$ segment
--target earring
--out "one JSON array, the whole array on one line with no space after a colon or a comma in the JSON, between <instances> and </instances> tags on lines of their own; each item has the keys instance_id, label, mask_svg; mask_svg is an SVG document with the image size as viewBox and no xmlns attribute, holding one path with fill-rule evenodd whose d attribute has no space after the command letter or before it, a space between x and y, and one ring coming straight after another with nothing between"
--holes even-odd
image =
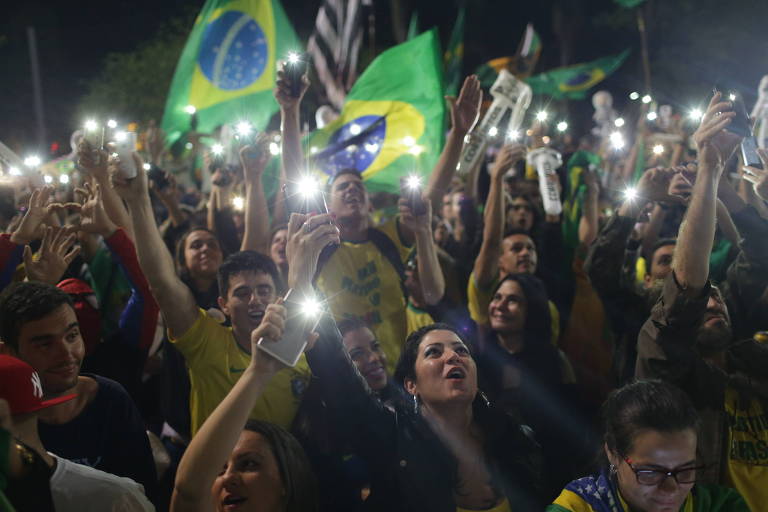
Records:
<instances>
[{"instance_id":1,"label":"earring","mask_svg":"<svg viewBox=\"0 0 768 512\"><path fill-rule=\"evenodd\" d=\"M479 393L480 398L482 399L486 407L488 407L490 406L490 402L487 396L484 392L480 390Z\"/></svg>"},{"instance_id":2,"label":"earring","mask_svg":"<svg viewBox=\"0 0 768 512\"><path fill-rule=\"evenodd\" d=\"M417 395L414 394L413 397L414 414L418 415L419 413L419 407Z\"/></svg>"}]
</instances>

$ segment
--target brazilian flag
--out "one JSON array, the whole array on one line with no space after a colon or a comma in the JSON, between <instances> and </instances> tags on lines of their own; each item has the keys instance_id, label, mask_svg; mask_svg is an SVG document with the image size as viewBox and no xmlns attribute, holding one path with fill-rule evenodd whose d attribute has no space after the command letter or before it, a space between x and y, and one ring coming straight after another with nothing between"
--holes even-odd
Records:
<instances>
[{"instance_id":1,"label":"brazilian flag","mask_svg":"<svg viewBox=\"0 0 768 512\"><path fill-rule=\"evenodd\" d=\"M589 89L601 81L616 70L625 61L631 50L626 50L619 55L606 57L590 62L556 69L528 78L527 83L531 86L533 94L545 94L557 99L565 98L576 99L583 99Z\"/></svg>"},{"instance_id":2,"label":"brazilian flag","mask_svg":"<svg viewBox=\"0 0 768 512\"><path fill-rule=\"evenodd\" d=\"M457 96L462 80L462 67L464 52L464 42L465 8L461 7L457 16L454 27L449 40L447 49L444 56L445 63L446 91L447 95Z\"/></svg>"},{"instance_id":3,"label":"brazilian flag","mask_svg":"<svg viewBox=\"0 0 768 512\"><path fill-rule=\"evenodd\" d=\"M399 189L399 177L414 173L427 175L435 164L443 144L446 109L443 94L444 90L441 52L436 30L432 29L406 42L391 48L379 55L360 76L349 93L339 118L311 135L307 143L313 168L326 176L332 176L341 169L354 168L361 172L369 190L398 193Z\"/></svg>"},{"instance_id":4,"label":"brazilian flag","mask_svg":"<svg viewBox=\"0 0 768 512\"><path fill-rule=\"evenodd\" d=\"M178 63L167 100L162 126L171 144L190 128L190 115L184 110L189 104L197 109L198 131L209 132L219 125L245 119L262 130L279 107L271 94L276 78L277 62L284 59L289 51L300 51L301 45L278 0L207 0L195 23Z\"/></svg>"}]
</instances>

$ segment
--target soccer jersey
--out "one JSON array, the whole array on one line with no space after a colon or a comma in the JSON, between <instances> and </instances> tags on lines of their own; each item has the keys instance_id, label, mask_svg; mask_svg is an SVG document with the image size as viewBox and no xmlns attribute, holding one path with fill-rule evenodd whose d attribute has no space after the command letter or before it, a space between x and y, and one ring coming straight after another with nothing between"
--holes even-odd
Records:
<instances>
[{"instance_id":1,"label":"soccer jersey","mask_svg":"<svg viewBox=\"0 0 768 512\"><path fill-rule=\"evenodd\" d=\"M190 376L190 414L192 436L196 433L203 423L229 392L250 363L251 355L242 349L235 339L232 328L221 325L215 318L200 309L198 318L190 329L178 338L173 338L169 331L169 338L185 358ZM284 428L289 428L292 422L311 374L303 354L296 366L283 369L273 377L255 405L250 417L276 424Z\"/></svg>"}]
</instances>

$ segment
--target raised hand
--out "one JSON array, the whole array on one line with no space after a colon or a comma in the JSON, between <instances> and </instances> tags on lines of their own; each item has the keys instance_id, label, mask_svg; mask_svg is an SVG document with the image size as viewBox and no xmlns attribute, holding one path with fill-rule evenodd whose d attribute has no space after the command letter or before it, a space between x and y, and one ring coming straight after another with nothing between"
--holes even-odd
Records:
<instances>
[{"instance_id":1,"label":"raised hand","mask_svg":"<svg viewBox=\"0 0 768 512\"><path fill-rule=\"evenodd\" d=\"M409 200L405 198L400 198L398 204L400 217L399 219L402 225L416 233L427 233L431 232L432 211L431 201L427 198L422 198L423 203L425 204L426 210L422 215L414 215L414 214L409 204Z\"/></svg>"},{"instance_id":2,"label":"raised hand","mask_svg":"<svg viewBox=\"0 0 768 512\"><path fill-rule=\"evenodd\" d=\"M327 245L340 243L340 233L333 221L333 215L325 214L312 216L304 214L292 213L288 225L288 239L286 250L289 267L288 283L290 288L300 288L305 292L310 289L317 269L317 264L320 253Z\"/></svg>"},{"instance_id":3,"label":"raised hand","mask_svg":"<svg viewBox=\"0 0 768 512\"><path fill-rule=\"evenodd\" d=\"M108 153L103 150L93 148L87 140L85 138L79 143L77 152L78 158L77 162L79 167L96 178L100 179L108 177L107 165L108 159Z\"/></svg>"},{"instance_id":4,"label":"raised hand","mask_svg":"<svg viewBox=\"0 0 768 512\"><path fill-rule=\"evenodd\" d=\"M282 69L277 72L278 78L274 91L274 95L278 103L283 110L287 110L296 109L300 104L304 96L310 85L310 81L306 73L301 79L302 83L300 94L297 98L291 94L291 82L285 71L286 64L284 61Z\"/></svg>"},{"instance_id":5,"label":"raised hand","mask_svg":"<svg viewBox=\"0 0 768 512\"><path fill-rule=\"evenodd\" d=\"M725 163L735 150L742 138L738 135L729 132L725 129L737 114L732 110L733 106L731 102L727 101L721 102L721 92L716 92L713 96L700 124L693 137L698 149L698 158L700 165L704 163L721 172Z\"/></svg>"},{"instance_id":6,"label":"raised hand","mask_svg":"<svg viewBox=\"0 0 768 512\"><path fill-rule=\"evenodd\" d=\"M86 190L76 188L76 192L85 196L85 201L80 208L81 218L81 223L78 230L88 233L101 235L102 237L107 238L113 234L117 229L115 223L111 220L106 212L103 204L100 185L96 184L94 190L86 183Z\"/></svg>"},{"instance_id":7,"label":"raised hand","mask_svg":"<svg viewBox=\"0 0 768 512\"><path fill-rule=\"evenodd\" d=\"M763 166L762 169L750 166L744 166L743 169L744 170L743 179L753 184L755 193L763 200L768 200L768 153L765 149L759 148L757 151Z\"/></svg>"},{"instance_id":8,"label":"raised hand","mask_svg":"<svg viewBox=\"0 0 768 512\"><path fill-rule=\"evenodd\" d=\"M52 186L32 191L27 209L17 228L13 232L11 236L11 241L19 245L27 244L40 237L39 229L46 219L56 206L48 204L54 190Z\"/></svg>"},{"instance_id":9,"label":"raised hand","mask_svg":"<svg viewBox=\"0 0 768 512\"><path fill-rule=\"evenodd\" d=\"M479 80L476 75L470 75L465 80L460 91L458 99L446 96L450 106L451 126L456 133L465 134L469 132L477 121L479 116L482 99L482 92Z\"/></svg>"},{"instance_id":10,"label":"raised hand","mask_svg":"<svg viewBox=\"0 0 768 512\"><path fill-rule=\"evenodd\" d=\"M670 168L657 167L646 170L639 181L636 188L638 197L644 201L649 201L679 204L686 204L687 200L685 197L671 194L672 182L675 176L680 171Z\"/></svg>"},{"instance_id":11,"label":"raised hand","mask_svg":"<svg viewBox=\"0 0 768 512\"><path fill-rule=\"evenodd\" d=\"M508 170L525 157L526 149L524 145L517 143L511 143L502 147L498 154L496 156L494 163L492 164L490 172L492 179L501 179Z\"/></svg>"},{"instance_id":12,"label":"raised hand","mask_svg":"<svg viewBox=\"0 0 768 512\"><path fill-rule=\"evenodd\" d=\"M269 139L266 134L260 133L256 138L253 144L244 146L239 152L240 158L244 173L244 179L246 183L253 182L260 179L267 165L271 156L269 152Z\"/></svg>"},{"instance_id":13,"label":"raised hand","mask_svg":"<svg viewBox=\"0 0 768 512\"><path fill-rule=\"evenodd\" d=\"M80 247L73 247L76 237L74 233L68 234L66 229L48 227L45 232L37 260L33 258L32 250L29 245L25 245L23 256L28 279L32 281L38 281L54 285L58 283L66 270L80 251Z\"/></svg>"},{"instance_id":14,"label":"raised hand","mask_svg":"<svg viewBox=\"0 0 768 512\"><path fill-rule=\"evenodd\" d=\"M108 169L112 187L120 197L130 204L144 199L148 199L148 181L146 173L143 167L143 160L134 152L132 156L135 162L137 170L137 174L135 178L127 179L121 174L119 165L120 161L118 157L114 156L109 158Z\"/></svg>"}]
</instances>

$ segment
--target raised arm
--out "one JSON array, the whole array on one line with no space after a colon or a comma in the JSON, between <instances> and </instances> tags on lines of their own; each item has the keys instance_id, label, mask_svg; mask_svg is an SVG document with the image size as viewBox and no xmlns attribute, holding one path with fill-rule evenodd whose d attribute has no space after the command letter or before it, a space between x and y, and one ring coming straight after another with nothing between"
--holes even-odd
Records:
<instances>
[{"instance_id":1,"label":"raised arm","mask_svg":"<svg viewBox=\"0 0 768 512\"><path fill-rule=\"evenodd\" d=\"M245 203L245 230L240 250L252 250L269 256L269 211L262 180L263 174L270 157L266 138L262 134L253 146L247 146L241 149L240 154L241 161L244 171L244 178L246 194Z\"/></svg>"},{"instance_id":2,"label":"raised arm","mask_svg":"<svg viewBox=\"0 0 768 512\"><path fill-rule=\"evenodd\" d=\"M597 238L598 230L598 198L600 189L596 174L593 170L586 168L584 172L584 180L587 187L584 199L582 215L579 222L578 233L580 244L587 247Z\"/></svg>"},{"instance_id":3,"label":"raised arm","mask_svg":"<svg viewBox=\"0 0 768 512\"><path fill-rule=\"evenodd\" d=\"M424 194L432 203L432 207L437 207L448 189L454 176L461 153L465 138L478 119L482 98L482 93L479 80L474 74L466 78L459 94L458 99L446 97L450 105L451 129L448 134L445 144L438 161L431 174Z\"/></svg>"},{"instance_id":4,"label":"raised arm","mask_svg":"<svg viewBox=\"0 0 768 512\"><path fill-rule=\"evenodd\" d=\"M733 152L740 138L724 130L734 116L730 102L720 102L720 93L715 93L699 127L693 137L698 147L699 165L691 201L685 218L680 228L673 266L673 271L678 282L688 296L695 296L701 292L708 280L709 268L709 259L713 244L716 219L716 204L719 181L726 161Z\"/></svg>"},{"instance_id":5,"label":"raised arm","mask_svg":"<svg viewBox=\"0 0 768 512\"><path fill-rule=\"evenodd\" d=\"M198 308L190 290L176 275L173 260L164 243L157 228L150 201L147 184L147 177L138 155L134 155L138 168L137 176L129 181L122 178L117 171L119 162L113 159L110 165L110 173L114 188L127 203L134 227L143 236L136 238L136 249L140 265L150 285L153 294L159 305L167 326L175 337L180 337L192 326L198 317Z\"/></svg>"},{"instance_id":6,"label":"raised arm","mask_svg":"<svg viewBox=\"0 0 768 512\"><path fill-rule=\"evenodd\" d=\"M400 198L399 202L400 220L402 226L409 230L415 239L416 251L418 256L417 265L419 279L426 302L430 305L435 305L443 298L445 291L445 282L441 267L437 256L437 252L432 233L431 221L432 217L432 209L431 202L424 197L426 212L418 216L414 215L408 204L408 200Z\"/></svg>"},{"instance_id":7,"label":"raised arm","mask_svg":"<svg viewBox=\"0 0 768 512\"><path fill-rule=\"evenodd\" d=\"M251 334L251 361L240 378L227 395L206 420L191 442L180 462L176 476L170 511L175 512L208 512L215 509L211 493L211 487L232 452L255 405L257 400L272 378L284 366L276 360L259 349L257 343L261 337L278 343L282 337L286 320L286 310L281 304L269 304L266 309L262 322Z\"/></svg>"},{"instance_id":8,"label":"raised arm","mask_svg":"<svg viewBox=\"0 0 768 512\"><path fill-rule=\"evenodd\" d=\"M491 181L489 193L485 207L484 218L483 241L478 255L475 261L473 270L474 278L478 286L483 287L488 285L498 275L498 261L501 254L501 243L503 238L505 226L505 213L503 183L504 173L525 156L525 147L519 144L510 144L503 147L498 154L491 170Z\"/></svg>"},{"instance_id":9,"label":"raised arm","mask_svg":"<svg viewBox=\"0 0 768 512\"><path fill-rule=\"evenodd\" d=\"M282 141L282 150L281 154L282 164L288 181L297 181L305 165L303 152L301 144L300 115L300 107L301 101L309 86L309 80L305 74L302 78L302 87L298 97L291 95L291 83L284 71L280 70L278 74L278 80L274 92L275 98L280 106Z\"/></svg>"}]
</instances>

